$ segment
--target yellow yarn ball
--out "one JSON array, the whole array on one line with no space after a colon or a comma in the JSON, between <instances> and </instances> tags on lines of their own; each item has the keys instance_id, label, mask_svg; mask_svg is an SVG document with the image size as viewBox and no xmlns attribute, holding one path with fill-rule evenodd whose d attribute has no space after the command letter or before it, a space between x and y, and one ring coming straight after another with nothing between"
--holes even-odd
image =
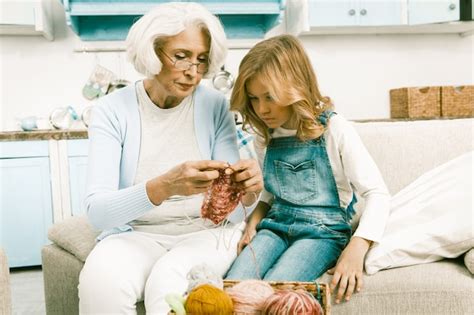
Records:
<instances>
[{"instance_id":1,"label":"yellow yarn ball","mask_svg":"<svg viewBox=\"0 0 474 315\"><path fill-rule=\"evenodd\" d=\"M185 307L187 314L194 315L233 315L233 304L231 299L227 293L220 289L208 284L204 284L196 287L191 291L186 300Z\"/></svg>"}]
</instances>

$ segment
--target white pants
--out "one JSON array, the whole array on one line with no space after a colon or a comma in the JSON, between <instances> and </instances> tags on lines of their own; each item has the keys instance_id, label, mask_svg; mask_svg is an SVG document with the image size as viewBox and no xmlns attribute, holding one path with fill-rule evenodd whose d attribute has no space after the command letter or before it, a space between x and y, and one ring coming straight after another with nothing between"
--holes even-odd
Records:
<instances>
[{"instance_id":1,"label":"white pants","mask_svg":"<svg viewBox=\"0 0 474 315\"><path fill-rule=\"evenodd\" d=\"M165 295L169 293L185 293L188 283L186 276L189 270L197 264L206 263L222 276L224 275L236 256L237 244L242 234L241 229L234 227L200 231L187 234L174 236L154 234L134 231L110 236L99 242L88 257L81 272L79 282L79 308L81 314L136 314L136 301L144 301L147 314L168 314L169 308L164 299ZM215 238L220 235L220 240Z\"/></svg>"}]
</instances>

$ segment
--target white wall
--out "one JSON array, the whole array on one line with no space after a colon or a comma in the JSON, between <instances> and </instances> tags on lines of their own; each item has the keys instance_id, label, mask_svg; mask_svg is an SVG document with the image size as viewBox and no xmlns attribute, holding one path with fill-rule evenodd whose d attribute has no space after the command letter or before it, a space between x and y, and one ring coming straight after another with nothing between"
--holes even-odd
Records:
<instances>
[{"instance_id":1,"label":"white wall","mask_svg":"<svg viewBox=\"0 0 474 315\"><path fill-rule=\"evenodd\" d=\"M463 38L456 34L447 35L395 35L307 36L301 38L310 56L317 73L321 90L333 99L338 111L350 119L388 118L390 114L389 103L389 89L408 86L451 85L474 84L473 71L473 35ZM124 53L76 53L72 51L84 45L65 23L64 12L59 1L53 1L54 10L55 40L51 42L39 36L0 36L1 95L0 130L18 130L17 119L33 115L46 118L54 108L71 105L80 113L89 102L80 93L92 70L98 63L129 80L135 80L140 77L125 60ZM239 63L247 49L231 49L226 68L236 75Z\"/></svg>"}]
</instances>

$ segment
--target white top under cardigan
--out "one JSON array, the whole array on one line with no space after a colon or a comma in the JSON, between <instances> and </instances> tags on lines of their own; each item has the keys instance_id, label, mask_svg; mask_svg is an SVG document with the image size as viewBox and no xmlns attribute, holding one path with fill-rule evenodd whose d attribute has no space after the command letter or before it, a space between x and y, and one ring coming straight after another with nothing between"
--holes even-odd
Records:
<instances>
[{"instance_id":1,"label":"white top under cardigan","mask_svg":"<svg viewBox=\"0 0 474 315\"><path fill-rule=\"evenodd\" d=\"M176 165L189 161L197 161L203 159L199 149L194 127L194 98L192 93L175 107L163 109L154 104L148 95L142 82L136 84L141 125L141 141L139 158L134 185L164 174ZM186 196L176 195L170 197L130 223L135 231L151 233L173 235L184 234L215 227L212 221L200 218L200 211L203 200L203 193Z\"/></svg>"},{"instance_id":2,"label":"white top under cardigan","mask_svg":"<svg viewBox=\"0 0 474 315\"><path fill-rule=\"evenodd\" d=\"M378 242L382 237L388 217L390 206L390 195L378 168L351 124L339 114L331 116L328 127L324 134L326 145L326 149L337 187L341 207L346 208L350 203L353 197L353 188L365 201L365 208L362 213L358 227L353 235L361 237L371 241ZM262 165L266 150L262 138L256 137L255 148L259 161ZM294 136L297 130L290 130L282 128L276 128L272 134L272 138ZM271 204L274 196L264 189L260 200Z\"/></svg>"},{"instance_id":3,"label":"white top under cardigan","mask_svg":"<svg viewBox=\"0 0 474 315\"><path fill-rule=\"evenodd\" d=\"M138 218L154 207L146 193L145 182L134 184L139 156L141 139L141 130L140 117L137 100L136 88L133 84L101 98L93 107L88 131L90 139L85 203L89 220L93 226L101 230L106 230L99 236L100 240L108 235L133 229L127 224ZM234 164L239 158L234 120L224 95L215 90L199 85L194 92L194 126L199 149L203 158L208 159L227 161ZM229 217L230 222L240 222L243 218L243 210L239 207Z\"/></svg>"}]
</instances>

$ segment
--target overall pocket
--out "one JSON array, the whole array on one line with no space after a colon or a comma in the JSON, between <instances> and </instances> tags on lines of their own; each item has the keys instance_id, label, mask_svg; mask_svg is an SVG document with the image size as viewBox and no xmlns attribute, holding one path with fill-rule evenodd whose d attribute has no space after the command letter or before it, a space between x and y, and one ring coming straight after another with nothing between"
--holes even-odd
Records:
<instances>
[{"instance_id":1,"label":"overall pocket","mask_svg":"<svg viewBox=\"0 0 474 315\"><path fill-rule=\"evenodd\" d=\"M274 160L274 164L280 195L279 197L291 203L301 205L312 199L317 195L316 186L316 169L315 171L316 164L314 160L304 161L295 165L284 161Z\"/></svg>"}]
</instances>

